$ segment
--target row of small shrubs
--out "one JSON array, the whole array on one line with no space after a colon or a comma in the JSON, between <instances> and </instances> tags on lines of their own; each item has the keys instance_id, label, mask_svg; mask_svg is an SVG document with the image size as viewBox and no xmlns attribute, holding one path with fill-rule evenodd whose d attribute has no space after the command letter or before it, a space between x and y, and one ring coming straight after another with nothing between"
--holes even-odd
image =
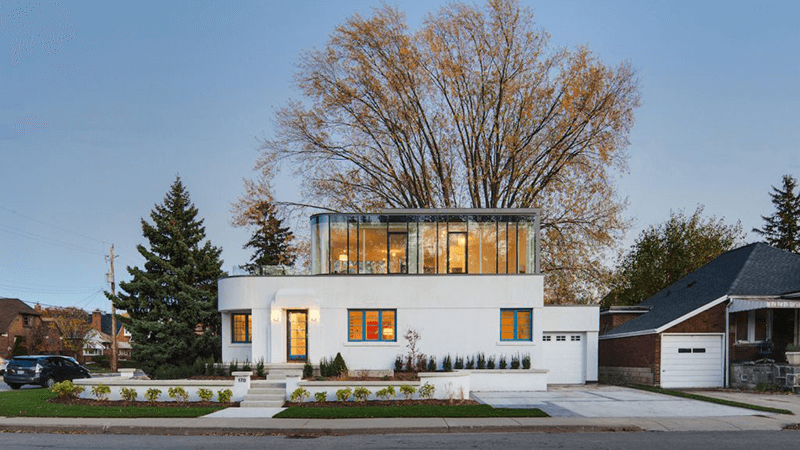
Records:
<instances>
[{"instance_id":1,"label":"row of small shrubs","mask_svg":"<svg viewBox=\"0 0 800 450\"><path fill-rule=\"evenodd\" d=\"M320 360L320 375L325 378L332 377L347 377L349 371L344 359L340 353L337 353L335 357L331 360L324 358ZM304 369L304 377L307 378L313 376L313 369L310 364L307 363Z\"/></svg>"},{"instance_id":2,"label":"row of small shrubs","mask_svg":"<svg viewBox=\"0 0 800 450\"><path fill-rule=\"evenodd\" d=\"M59 398L75 398L86 389L82 386L75 385L72 381L67 380L55 384L51 389L51 392L56 393ZM188 401L189 395L187 391L182 387L172 387L168 389L168 395L171 399L184 402ZM109 386L102 384L96 384L91 389L91 393L99 400L106 400L112 391ZM124 387L120 389L120 395L123 400L130 401L136 401L138 396L137 390L133 388L126 388ZM156 402L162 394L161 389L151 388L146 391L144 396L147 401L152 402ZM217 398L220 403L226 403L230 402L232 395L232 391L228 389L217 390ZM203 401L211 401L215 395L211 389L199 388L197 392L199 398Z\"/></svg>"},{"instance_id":3,"label":"row of small shrubs","mask_svg":"<svg viewBox=\"0 0 800 450\"><path fill-rule=\"evenodd\" d=\"M345 402L352 398L356 401L364 402L374 393L365 387L360 386L353 389L349 388L338 389L335 393L336 397L339 402ZM420 398L426 399L433 398L435 391L435 387L427 382L418 389L410 385L401 385L399 388L400 393L409 401L415 393L418 393ZM375 396L383 400L397 399L397 392L393 386L389 386L375 392ZM291 402L302 402L310 397L310 393L302 387L298 387L290 396ZM328 391L323 391L314 393L315 401L320 402L327 401Z\"/></svg>"},{"instance_id":4,"label":"row of small shrubs","mask_svg":"<svg viewBox=\"0 0 800 450\"><path fill-rule=\"evenodd\" d=\"M255 371L256 375L260 377L266 377L265 363L262 357L254 366L248 359L241 362L234 360L228 364L216 362L213 357L198 357L191 366L179 366L163 365L158 367L152 375L152 378L161 380L170 379L182 379L194 376L232 376L232 372L243 371Z\"/></svg>"},{"instance_id":5,"label":"row of small shrubs","mask_svg":"<svg viewBox=\"0 0 800 450\"><path fill-rule=\"evenodd\" d=\"M442 360L441 371L450 372L454 370L467 369L531 369L531 360L529 354L521 355L518 353L510 357L510 365L506 355L500 355L498 359L493 356L486 357L484 353L477 353L476 355L466 357L458 355L454 359L448 354ZM434 372L439 370L435 357L422 355L414 363L410 357L403 355L397 355L394 367L395 372L416 372L423 371Z\"/></svg>"}]
</instances>

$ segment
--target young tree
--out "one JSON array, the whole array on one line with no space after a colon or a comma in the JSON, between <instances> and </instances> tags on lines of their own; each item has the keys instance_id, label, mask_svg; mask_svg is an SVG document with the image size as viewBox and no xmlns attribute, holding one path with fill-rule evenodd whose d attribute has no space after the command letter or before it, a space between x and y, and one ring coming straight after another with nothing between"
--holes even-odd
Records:
<instances>
[{"instance_id":1,"label":"young tree","mask_svg":"<svg viewBox=\"0 0 800 450\"><path fill-rule=\"evenodd\" d=\"M613 280L613 289L604 300L605 305L635 305L646 299L683 277L714 259L722 253L732 249L739 245L744 237L741 224L727 225L723 220L713 217L706 219L702 218L703 207L699 205L695 212L688 217L682 212L670 212L670 218L665 222L642 231L633 246L622 258Z\"/></svg>"},{"instance_id":2,"label":"young tree","mask_svg":"<svg viewBox=\"0 0 800 450\"><path fill-rule=\"evenodd\" d=\"M769 194L772 202L775 206L776 212L769 216L761 216L765 223L762 229L753 228L753 231L764 237L765 241L770 245L795 253L800 253L800 189L796 194L797 180L789 175L783 175L783 190L773 187L773 193Z\"/></svg>"},{"instance_id":3,"label":"young tree","mask_svg":"<svg viewBox=\"0 0 800 450\"><path fill-rule=\"evenodd\" d=\"M262 266L269 265L278 265L293 266L296 259L296 253L291 244L294 236L289 227L284 227L281 219L276 216L275 208L269 200L262 200L255 203L232 222L236 226L243 226L254 229L250 239L242 248L250 248L254 251L249 263L239 267L253 274L260 274Z\"/></svg>"},{"instance_id":4,"label":"young tree","mask_svg":"<svg viewBox=\"0 0 800 450\"><path fill-rule=\"evenodd\" d=\"M75 307L50 307L42 309L42 317L51 318L61 332L62 344L63 349L71 354L78 359L82 359L82 352L86 342L88 332L93 328L90 319L90 314L82 309Z\"/></svg>"},{"instance_id":5,"label":"young tree","mask_svg":"<svg viewBox=\"0 0 800 450\"><path fill-rule=\"evenodd\" d=\"M294 166L304 183L306 202L333 210L372 211L381 208L519 208L538 207L542 209L543 268L549 275L550 301L591 297L603 284L602 250L609 248L626 225L620 215L625 204L614 194L613 173L626 167L625 147L639 97L637 78L629 65L606 66L583 47L572 50L548 47L548 34L534 25L532 12L512 0L489 0L484 9L473 5L450 4L428 17L417 32L410 31L401 12L387 5L376 10L371 17L353 16L335 30L325 48L308 53L301 62L296 82L307 102L291 102L277 112L277 137L264 142L256 168L269 175L283 161Z\"/></svg>"},{"instance_id":6,"label":"young tree","mask_svg":"<svg viewBox=\"0 0 800 450\"><path fill-rule=\"evenodd\" d=\"M202 219L197 219L198 211L178 176L161 204L155 206L150 215L153 224L141 219L143 236L148 240L148 246L138 245L137 249L146 261L143 268L127 267L133 280L119 283L122 291L113 301L116 307L127 311L126 326L131 333L134 343L134 357L149 374L160 366L189 366L200 356L219 356L221 351L219 333L220 320L217 308L217 279L224 275L220 257L221 249L212 245L206 238ZM199 326L203 332L196 332Z\"/></svg>"}]
</instances>

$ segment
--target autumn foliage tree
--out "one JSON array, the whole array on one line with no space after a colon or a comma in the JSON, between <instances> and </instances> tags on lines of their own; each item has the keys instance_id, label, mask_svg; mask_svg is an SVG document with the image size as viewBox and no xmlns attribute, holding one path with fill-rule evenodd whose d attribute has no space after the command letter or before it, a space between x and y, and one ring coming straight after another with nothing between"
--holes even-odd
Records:
<instances>
[{"instance_id":1,"label":"autumn foliage tree","mask_svg":"<svg viewBox=\"0 0 800 450\"><path fill-rule=\"evenodd\" d=\"M616 197L612 177L626 165L625 149L639 95L636 77L630 65L606 66L584 46L573 50L551 47L547 33L534 25L533 14L513 0L490 0L484 7L454 3L429 16L417 31L409 30L402 12L386 5L375 10L371 17L353 16L335 30L324 48L308 52L301 60L295 80L306 101L292 101L278 110L276 137L265 141L255 169L270 173L278 165L291 165L303 179L305 203L343 211L374 211L379 208L542 208L543 271L547 271L550 302L590 298L605 284L607 274L598 255L610 247L625 224L620 216L625 203Z\"/></svg>"},{"instance_id":2,"label":"autumn foliage tree","mask_svg":"<svg viewBox=\"0 0 800 450\"><path fill-rule=\"evenodd\" d=\"M51 318L61 332L62 344L63 349L79 359L87 340L87 334L92 328L89 313L80 308L74 307L50 307L42 309L42 317Z\"/></svg>"}]
</instances>

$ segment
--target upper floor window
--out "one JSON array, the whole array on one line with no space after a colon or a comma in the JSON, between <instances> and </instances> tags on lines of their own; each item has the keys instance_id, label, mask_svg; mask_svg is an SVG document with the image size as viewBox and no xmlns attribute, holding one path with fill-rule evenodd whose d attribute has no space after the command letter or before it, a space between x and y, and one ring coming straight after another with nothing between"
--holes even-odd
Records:
<instances>
[{"instance_id":1,"label":"upper floor window","mask_svg":"<svg viewBox=\"0 0 800 450\"><path fill-rule=\"evenodd\" d=\"M501 340L532 341L532 309L501 309Z\"/></svg>"},{"instance_id":2,"label":"upper floor window","mask_svg":"<svg viewBox=\"0 0 800 450\"><path fill-rule=\"evenodd\" d=\"M390 309L368 309L366 310L348 310L349 334L348 341L396 341L396 310Z\"/></svg>"},{"instance_id":3,"label":"upper floor window","mask_svg":"<svg viewBox=\"0 0 800 450\"><path fill-rule=\"evenodd\" d=\"M33 322L34 316L32 315L27 314L23 314L23 326L26 327L31 327L33 326Z\"/></svg>"},{"instance_id":4,"label":"upper floor window","mask_svg":"<svg viewBox=\"0 0 800 450\"><path fill-rule=\"evenodd\" d=\"M232 343L251 343L251 333L252 321L251 314L236 314L232 314Z\"/></svg>"}]
</instances>

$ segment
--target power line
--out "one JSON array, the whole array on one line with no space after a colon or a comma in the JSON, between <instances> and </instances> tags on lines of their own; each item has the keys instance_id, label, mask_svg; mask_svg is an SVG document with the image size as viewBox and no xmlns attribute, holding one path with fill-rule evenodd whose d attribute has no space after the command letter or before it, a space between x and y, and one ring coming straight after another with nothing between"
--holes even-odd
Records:
<instances>
[{"instance_id":1,"label":"power line","mask_svg":"<svg viewBox=\"0 0 800 450\"><path fill-rule=\"evenodd\" d=\"M19 213L6 207L0 206L0 209L9 212L18 216L61 231L67 233L71 234L103 244L105 243L103 241L96 238L85 235L56 226L28 216Z\"/></svg>"},{"instance_id":2,"label":"power line","mask_svg":"<svg viewBox=\"0 0 800 450\"><path fill-rule=\"evenodd\" d=\"M0 231L1 231L29 239L61 247L70 250L103 256L103 253L95 250L73 244L68 243L29 232L5 225L0 224Z\"/></svg>"}]
</instances>

